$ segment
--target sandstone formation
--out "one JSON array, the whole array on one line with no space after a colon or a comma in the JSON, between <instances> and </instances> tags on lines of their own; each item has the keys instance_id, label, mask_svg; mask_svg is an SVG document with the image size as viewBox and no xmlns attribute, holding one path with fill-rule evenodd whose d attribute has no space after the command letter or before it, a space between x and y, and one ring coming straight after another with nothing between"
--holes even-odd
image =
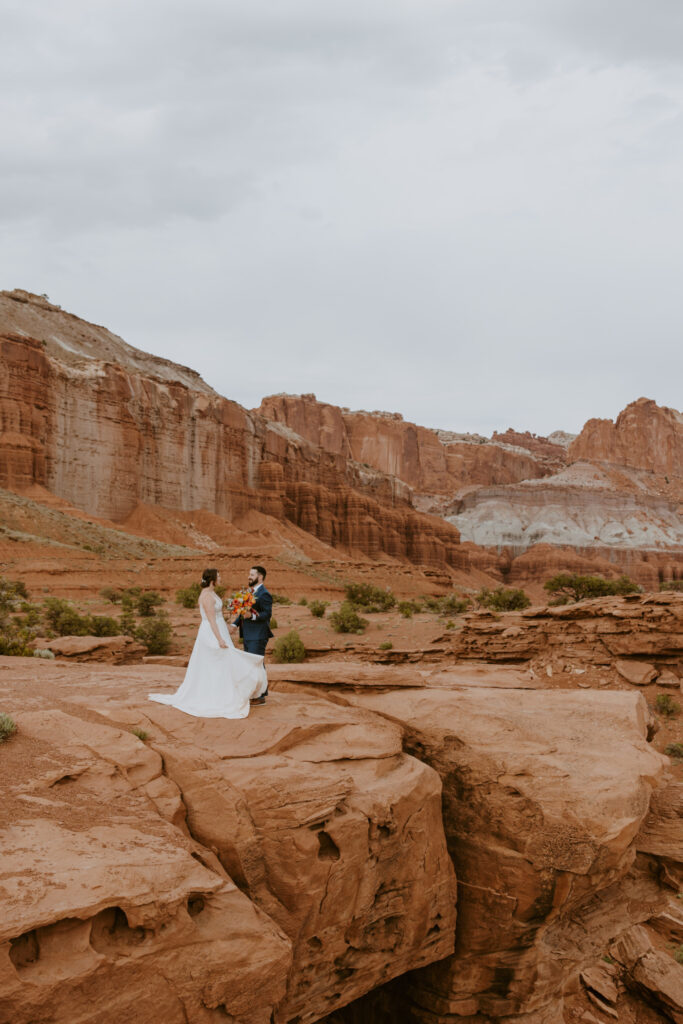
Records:
<instances>
[{"instance_id":1,"label":"sandstone formation","mask_svg":"<svg viewBox=\"0 0 683 1024\"><path fill-rule=\"evenodd\" d=\"M0 485L17 492L40 486L90 514L119 523L133 515L140 504L180 510L203 509L233 522L255 508L279 520L286 519L326 543L376 557L382 554L428 564L458 565L458 531L444 521L418 513L412 506L409 489L393 478L318 448L279 424L273 424L215 393L193 372L134 350L102 328L95 327L26 292L0 293Z\"/></svg>"},{"instance_id":2,"label":"sandstone formation","mask_svg":"<svg viewBox=\"0 0 683 1024\"><path fill-rule=\"evenodd\" d=\"M655 661L660 668L679 666L683 655L683 594L662 593L650 595L633 594L626 597L599 598L562 606L533 607L521 612L498 616L489 612L477 612L466 615L462 629L453 633L447 632L438 639L458 658L506 662L526 662L534 658L537 662L563 663L581 666L616 666L626 660ZM656 672L648 677L650 682Z\"/></svg>"},{"instance_id":3,"label":"sandstone formation","mask_svg":"<svg viewBox=\"0 0 683 1024\"><path fill-rule=\"evenodd\" d=\"M666 580L681 574L683 563L683 527L678 504L683 496L683 415L643 398L631 404L616 421L590 420L578 438L559 433L551 439L511 430L487 438L426 429L404 421L399 414L355 412L318 402L313 395L275 395L264 399L258 411L333 453L351 458L396 477L413 489L415 506L441 514L458 529L463 539L479 546L506 550L514 571L516 556L529 551L543 576L551 574L543 559L550 545L569 549L599 570L597 562L606 560L625 571L630 568L643 585L656 584L658 570ZM499 567L505 568L504 554Z\"/></svg>"},{"instance_id":4,"label":"sandstone formation","mask_svg":"<svg viewBox=\"0 0 683 1024\"><path fill-rule=\"evenodd\" d=\"M578 437L569 446L567 459L570 463L582 460L601 463L637 471L669 492L683 481L683 415L675 410L659 406L652 400L640 398L621 412L615 421L600 419L589 419Z\"/></svg>"},{"instance_id":5,"label":"sandstone formation","mask_svg":"<svg viewBox=\"0 0 683 1024\"><path fill-rule=\"evenodd\" d=\"M683 494L681 415L642 399L625 409L617 421L591 421L576 440L559 432L547 439L513 429L489 438L428 429L404 421L399 414L355 412L318 402L314 396L271 395L252 413L215 393L194 371L134 349L104 328L84 322L43 298L20 290L0 293L0 486L25 496L64 501L68 514L97 517L102 524L180 546L211 549L249 534L252 515L265 515L278 552L288 547L305 556L307 541L358 556L439 567L448 575L486 573L489 582L529 578L534 587L548 577L559 556L564 566L579 558L601 571L629 572L647 588L682 574L683 533L678 504ZM302 531L300 537L286 537L287 529Z\"/></svg>"},{"instance_id":6,"label":"sandstone formation","mask_svg":"<svg viewBox=\"0 0 683 1024\"><path fill-rule=\"evenodd\" d=\"M635 868L639 829L646 818L651 790L661 778L666 761L646 744L646 706L638 693L533 692L478 688L434 689L429 686L383 693L337 688L336 699L357 707L369 708L403 727L405 749L434 767L443 778L445 832L458 877L458 916L455 955L399 980L338 1017L340 1021L357 1022L404 1019L423 1024L479 1024L486 1021L527 1021L536 1024L559 1024L565 995L573 990L579 974L620 934L660 912L668 902L649 872Z\"/></svg>"},{"instance_id":7,"label":"sandstone formation","mask_svg":"<svg viewBox=\"0 0 683 1024\"><path fill-rule=\"evenodd\" d=\"M326 451L346 457L398 478L431 503L443 502L461 487L473 484L507 483L543 476L564 465L566 454L563 448L541 439L519 435L495 435L491 442L429 429L404 421L400 413L354 412L317 401L314 395L283 395L265 397L258 411L271 421L281 423Z\"/></svg>"},{"instance_id":8,"label":"sandstone formation","mask_svg":"<svg viewBox=\"0 0 683 1024\"><path fill-rule=\"evenodd\" d=\"M23 1024L46 1018L61 1023L137 1020L204 1022L226 1019L253 1024L312 1022L408 969L440 959L453 950L456 889L441 822L441 786L436 772L402 751L400 729L378 716L309 697L276 694L264 714L243 721L201 720L144 700L147 689L158 689L161 670L174 687L183 672L154 666L109 670L72 664L1 658L0 702L17 719L18 734L0 749L3 778L3 918L0 948L0 1022ZM147 744L128 731L135 727L146 730Z\"/></svg>"}]
</instances>

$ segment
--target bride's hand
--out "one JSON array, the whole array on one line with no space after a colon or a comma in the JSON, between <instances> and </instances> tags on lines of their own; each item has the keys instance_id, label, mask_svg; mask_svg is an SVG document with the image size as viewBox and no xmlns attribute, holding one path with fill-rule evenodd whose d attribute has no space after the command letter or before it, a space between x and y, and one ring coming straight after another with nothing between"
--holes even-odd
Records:
<instances>
[{"instance_id":1,"label":"bride's hand","mask_svg":"<svg viewBox=\"0 0 683 1024\"><path fill-rule=\"evenodd\" d=\"M223 649L227 649L228 645L221 639L220 641L219 639L219 648Z\"/></svg>"}]
</instances>

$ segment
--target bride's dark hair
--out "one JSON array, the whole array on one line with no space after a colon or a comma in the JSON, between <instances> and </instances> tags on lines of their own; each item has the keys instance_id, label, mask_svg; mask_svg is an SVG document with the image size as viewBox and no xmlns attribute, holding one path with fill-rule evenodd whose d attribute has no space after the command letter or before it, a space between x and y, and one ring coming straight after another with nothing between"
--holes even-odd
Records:
<instances>
[{"instance_id":1,"label":"bride's dark hair","mask_svg":"<svg viewBox=\"0 0 683 1024\"><path fill-rule=\"evenodd\" d=\"M217 581L218 570L214 568L208 568L202 572L201 587L205 588L209 586L212 581L215 585Z\"/></svg>"}]
</instances>

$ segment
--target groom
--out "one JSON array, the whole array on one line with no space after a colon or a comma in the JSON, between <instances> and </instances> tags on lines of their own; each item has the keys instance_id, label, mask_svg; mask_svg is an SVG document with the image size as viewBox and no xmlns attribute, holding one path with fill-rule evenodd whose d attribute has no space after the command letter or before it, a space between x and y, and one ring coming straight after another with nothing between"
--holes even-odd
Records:
<instances>
[{"instance_id":1,"label":"groom","mask_svg":"<svg viewBox=\"0 0 683 1024\"><path fill-rule=\"evenodd\" d=\"M270 621L272 614L272 597L265 587L266 569L259 565L251 567L248 578L248 584L255 598L250 619L239 615L232 625L239 626L239 635L243 638L245 651L254 654L265 656L266 646L269 639L273 634L270 628ZM251 699L251 705L261 705L266 703L267 689L261 697Z\"/></svg>"}]
</instances>

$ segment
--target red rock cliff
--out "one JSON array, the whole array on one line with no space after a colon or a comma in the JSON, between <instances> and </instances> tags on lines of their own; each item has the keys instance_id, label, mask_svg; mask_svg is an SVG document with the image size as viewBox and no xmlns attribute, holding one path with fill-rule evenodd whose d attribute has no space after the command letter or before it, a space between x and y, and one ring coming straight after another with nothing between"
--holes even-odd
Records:
<instances>
[{"instance_id":1,"label":"red rock cliff","mask_svg":"<svg viewBox=\"0 0 683 1024\"><path fill-rule=\"evenodd\" d=\"M0 486L19 491L37 483L92 514L122 522L140 502L182 510L204 508L231 520L253 508L291 521L327 543L376 557L384 554L426 564L460 564L458 529L438 519L418 513L412 506L408 487L380 472L354 463L343 452L323 451L280 424L271 422L214 393L193 371L136 351L106 330L84 322L37 297L21 292L0 294Z\"/></svg>"}]
</instances>

